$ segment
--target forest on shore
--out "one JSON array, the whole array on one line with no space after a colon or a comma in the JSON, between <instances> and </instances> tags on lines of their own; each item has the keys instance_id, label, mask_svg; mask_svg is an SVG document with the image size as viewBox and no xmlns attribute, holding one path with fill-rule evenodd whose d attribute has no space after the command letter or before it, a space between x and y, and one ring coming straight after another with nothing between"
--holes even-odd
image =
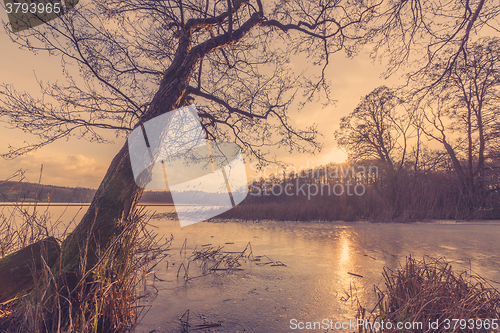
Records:
<instances>
[{"instance_id":1,"label":"forest on shore","mask_svg":"<svg viewBox=\"0 0 500 333\"><path fill-rule=\"evenodd\" d=\"M444 219L472 220L479 219L500 219L500 197L497 190L499 173L498 168L490 167L488 174L484 173L480 188L471 202L464 192L458 177L445 153L438 151L427 151L422 155L418 168L410 161L403 165L395 178L392 171L376 160L359 163L332 163L314 168L273 174L266 178L255 179L250 183L248 196L241 204L219 216L225 218L287 220L311 221L316 220L341 220L345 221L360 220L405 222Z\"/></svg>"}]
</instances>

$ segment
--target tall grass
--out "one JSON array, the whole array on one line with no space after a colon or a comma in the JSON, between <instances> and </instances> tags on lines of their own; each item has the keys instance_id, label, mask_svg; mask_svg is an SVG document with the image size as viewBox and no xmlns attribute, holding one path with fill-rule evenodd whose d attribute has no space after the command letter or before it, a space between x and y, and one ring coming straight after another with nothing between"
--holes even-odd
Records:
<instances>
[{"instance_id":1,"label":"tall grass","mask_svg":"<svg viewBox=\"0 0 500 333\"><path fill-rule=\"evenodd\" d=\"M16 197L16 201L9 203L7 193L1 193L3 200L10 205L8 209L0 209L0 257L4 256L48 237L60 238L64 236L74 221L74 217L66 226L62 226L60 220L53 220L48 207L41 207L37 206L38 201L30 202L29 204L25 204L20 197ZM15 192L15 186L21 186L25 179L23 172L20 170L6 180L0 183L3 184L14 179L16 180L14 187L10 189ZM38 187L43 186L39 184L32 190L38 193Z\"/></svg>"},{"instance_id":2,"label":"tall grass","mask_svg":"<svg viewBox=\"0 0 500 333\"><path fill-rule=\"evenodd\" d=\"M378 310L375 315L367 315L364 309L360 308L359 317L371 322L392 322L395 326L397 322L406 323L422 323L422 329L384 330L388 331L413 332L499 332L500 330L493 330L492 319L500 320L500 292L489 284L485 279L466 271L458 273L453 270L451 264L443 259L436 259L427 257L420 261L410 257L404 266L394 271L384 267L385 292L377 288L379 295L379 301L376 308ZM375 329L373 325L360 328L360 332L382 332L382 329ZM437 323L437 326L431 327L430 323Z\"/></svg>"},{"instance_id":3,"label":"tall grass","mask_svg":"<svg viewBox=\"0 0 500 333\"><path fill-rule=\"evenodd\" d=\"M169 246L172 239L160 239L146 227L152 215L142 210L137 210L122 233L113 240L110 247L98 252L97 264L88 271L85 267L85 255L80 259L81 265L78 271L69 275L62 272L63 264L61 255L56 267L50 267L45 260L42 267L37 269L33 267L32 272L34 283L32 289L25 294L0 304L0 332L30 332L34 333L51 332L63 333L78 332L123 332L133 327L137 322L143 307L138 304L139 294L143 288L147 276L155 265L166 256L165 252ZM31 207L31 213L19 203L13 208L22 218L21 222L14 220L14 214L5 214L0 216L0 243L1 257L37 241L53 235L62 228L51 223L48 211L41 213ZM57 237L62 240L69 230L64 229Z\"/></svg>"}]
</instances>

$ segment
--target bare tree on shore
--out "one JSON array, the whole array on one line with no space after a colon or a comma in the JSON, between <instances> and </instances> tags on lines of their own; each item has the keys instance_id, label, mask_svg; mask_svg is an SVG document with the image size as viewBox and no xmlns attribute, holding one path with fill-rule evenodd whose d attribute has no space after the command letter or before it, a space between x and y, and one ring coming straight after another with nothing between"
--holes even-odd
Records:
<instances>
[{"instance_id":1,"label":"bare tree on shore","mask_svg":"<svg viewBox=\"0 0 500 333\"><path fill-rule=\"evenodd\" d=\"M235 142L255 157L264 159L266 146L277 145L300 151L316 151L319 147L315 128L297 129L289 124L289 108L317 99L327 100L331 98L325 71L330 62L331 54L343 50L352 56L365 43L375 43L374 52L390 57L389 74L409 62L415 62L419 67L409 78L416 79L446 51L449 59L432 85L436 84L451 70L468 44L473 33L487 27L499 28L495 20L500 5L484 0L462 2L454 0L444 5L437 1L335 1L283 0L267 3L257 0L204 1L200 0L173 0L157 1L141 0L109 1L95 0L80 5L60 18L35 29L11 36L15 43L34 52L46 52L60 57L67 79L65 83L41 83L43 98L37 98L4 84L0 89L0 114L2 121L40 137L40 142L12 149L4 156L14 157L66 137L74 135L98 142L106 141L101 131L109 129L124 135L148 120L187 104L195 97L202 124L209 139L223 139ZM96 250L105 248L129 224L133 212L143 192L134 182L126 143L113 159L90 207L80 223L63 244L64 271L70 272L78 267L81 251L88 243L87 268L94 267ZM298 56L316 66L303 73L294 71L291 61ZM80 77L73 77L70 66L75 66Z\"/></svg>"},{"instance_id":2,"label":"bare tree on shore","mask_svg":"<svg viewBox=\"0 0 500 333\"><path fill-rule=\"evenodd\" d=\"M453 164L453 168L457 175L466 204L472 210L481 207L485 195L488 190L485 186L483 177L486 176L498 143L496 132L498 125L500 94L500 51L498 38L487 38L468 45L459 56L450 71L425 99L425 105L423 111L427 126L421 127L426 135L442 144ZM433 81L437 76L441 76L442 68L447 65L447 57L443 57L433 66L428 78Z\"/></svg>"}]
</instances>

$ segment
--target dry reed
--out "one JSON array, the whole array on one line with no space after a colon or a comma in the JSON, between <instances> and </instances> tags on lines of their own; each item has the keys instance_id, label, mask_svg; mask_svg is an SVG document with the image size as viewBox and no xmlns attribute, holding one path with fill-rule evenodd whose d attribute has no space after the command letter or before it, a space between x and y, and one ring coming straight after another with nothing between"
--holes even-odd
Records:
<instances>
[{"instance_id":1,"label":"dry reed","mask_svg":"<svg viewBox=\"0 0 500 333\"><path fill-rule=\"evenodd\" d=\"M144 294L139 295L148 275L165 256L172 239L160 239L146 227L152 215L142 210L137 210L124 231L111 242L111 246L99 252L97 264L89 270L85 269L83 264L78 272L72 278L80 282L73 288L74 283L68 283L68 274L61 274L61 258L56 267L50 267L45 263L41 269L33 270L34 288L24 295L0 304L0 332L31 332L35 333L54 332L60 333L81 332L123 332L132 328L137 322L144 307L137 302ZM35 207L31 206L31 212L20 203L12 207L23 218L21 223L16 222L13 214L0 216L0 256L4 256L25 246L54 234L62 229L57 224L51 223L48 210L40 214L36 208L36 201ZM66 236L68 229L63 229L59 235L60 239ZM86 258L81 258L80 262L84 263Z\"/></svg>"},{"instance_id":2,"label":"dry reed","mask_svg":"<svg viewBox=\"0 0 500 333\"><path fill-rule=\"evenodd\" d=\"M426 257L420 262L411 257L406 260L405 266L393 271L385 267L383 272L386 288L384 292L375 287L379 295L376 314L367 314L361 306L357 317L370 322L386 323L385 330L373 328L369 326L360 328L359 332L444 332L499 332L492 323L500 321L500 293L487 281L479 276L466 271L459 273L453 272L451 263L443 259L437 259ZM398 323L422 323L421 329L414 326L410 328L396 329ZM387 329L387 322L391 322L394 329ZM430 323L438 324L433 327Z\"/></svg>"}]
</instances>

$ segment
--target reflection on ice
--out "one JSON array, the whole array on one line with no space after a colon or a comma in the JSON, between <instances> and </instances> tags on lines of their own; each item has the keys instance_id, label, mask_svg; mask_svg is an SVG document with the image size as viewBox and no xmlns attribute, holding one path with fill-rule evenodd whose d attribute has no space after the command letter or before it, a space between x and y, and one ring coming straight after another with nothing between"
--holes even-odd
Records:
<instances>
[{"instance_id":1,"label":"reflection on ice","mask_svg":"<svg viewBox=\"0 0 500 333\"><path fill-rule=\"evenodd\" d=\"M290 330L290 320L314 321L328 318L334 320L354 319L358 299L367 308L371 310L377 302L372 285L382 286L382 267L387 266L394 269L410 255L416 258L431 255L453 261L456 269L469 269L469 258L472 269L486 278L500 280L500 245L497 240L500 236L500 224L411 224L339 223L328 222L318 223L261 221L257 222L203 222L181 229L173 221L159 220L154 223L165 233L173 233L176 240L172 253L177 253L184 240L188 239L188 257L191 250L204 244L221 245L227 251L241 251L250 241L254 255L266 255L274 260L283 262L287 267L256 266L251 263L243 264L241 271L211 275L185 283L175 278L176 270L158 270L155 275L167 282L154 282L160 292L148 314L135 332L150 332L153 328L160 332L172 332L179 325L178 318L189 308L191 314L193 325L205 322L222 323L214 332L285 332ZM169 262L179 265L185 258L173 256Z\"/></svg>"}]
</instances>

